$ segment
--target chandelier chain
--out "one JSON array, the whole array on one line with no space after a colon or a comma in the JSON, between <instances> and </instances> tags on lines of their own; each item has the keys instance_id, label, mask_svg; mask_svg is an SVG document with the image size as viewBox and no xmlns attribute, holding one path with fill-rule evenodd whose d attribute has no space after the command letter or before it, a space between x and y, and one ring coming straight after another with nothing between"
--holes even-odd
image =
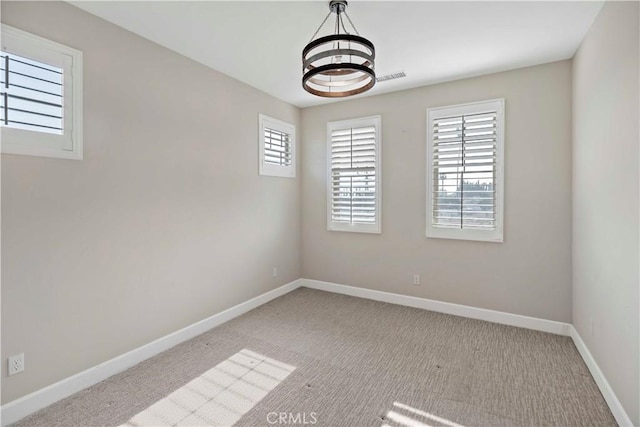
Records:
<instances>
[{"instance_id":1,"label":"chandelier chain","mask_svg":"<svg viewBox=\"0 0 640 427\"><path fill-rule=\"evenodd\" d=\"M340 22L342 26L342 28L345 34L349 34L349 33L346 29L344 23L344 19L341 19L339 12L338 15L338 19ZM345 13L346 15L346 12L342 12Z\"/></svg>"},{"instance_id":2,"label":"chandelier chain","mask_svg":"<svg viewBox=\"0 0 640 427\"><path fill-rule=\"evenodd\" d=\"M310 40L310 42L314 40L316 36L324 25L328 19L332 12L330 11L324 19L318 28L313 35Z\"/></svg>"},{"instance_id":3,"label":"chandelier chain","mask_svg":"<svg viewBox=\"0 0 640 427\"><path fill-rule=\"evenodd\" d=\"M354 30L357 36L358 35L359 37L359 33L355 26L351 20L345 9L345 11L343 13L347 18L350 24Z\"/></svg>"}]
</instances>

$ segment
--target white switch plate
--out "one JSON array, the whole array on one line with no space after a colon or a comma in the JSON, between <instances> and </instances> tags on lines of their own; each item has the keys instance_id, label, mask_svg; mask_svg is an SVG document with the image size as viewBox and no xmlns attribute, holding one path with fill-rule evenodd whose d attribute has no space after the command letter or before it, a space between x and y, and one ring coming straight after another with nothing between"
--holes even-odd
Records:
<instances>
[{"instance_id":1,"label":"white switch plate","mask_svg":"<svg viewBox=\"0 0 640 427\"><path fill-rule=\"evenodd\" d=\"M277 267L273 267L273 277L278 277L278 269Z\"/></svg>"},{"instance_id":2,"label":"white switch plate","mask_svg":"<svg viewBox=\"0 0 640 427\"><path fill-rule=\"evenodd\" d=\"M23 371L24 371L25 367L24 357L24 353L8 357L8 376L14 375Z\"/></svg>"}]
</instances>

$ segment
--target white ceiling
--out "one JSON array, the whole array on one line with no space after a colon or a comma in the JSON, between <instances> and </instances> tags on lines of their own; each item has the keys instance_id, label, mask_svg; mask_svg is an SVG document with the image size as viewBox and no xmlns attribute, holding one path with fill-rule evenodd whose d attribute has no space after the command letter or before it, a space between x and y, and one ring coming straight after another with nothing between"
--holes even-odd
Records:
<instances>
[{"instance_id":1,"label":"white ceiling","mask_svg":"<svg viewBox=\"0 0 640 427\"><path fill-rule=\"evenodd\" d=\"M376 47L376 72L378 76L405 70L407 78L379 83L362 97L425 85L555 61L572 57L602 5L601 1L500 2L408 1L364 1L354 0L349 2L348 12L360 34L372 41ZM78 7L299 107L306 107L331 101L305 93L301 86L301 52L328 12L328 1L295 1L283 2L261 1L71 1ZM320 34L328 34L332 26L327 23Z\"/></svg>"}]
</instances>

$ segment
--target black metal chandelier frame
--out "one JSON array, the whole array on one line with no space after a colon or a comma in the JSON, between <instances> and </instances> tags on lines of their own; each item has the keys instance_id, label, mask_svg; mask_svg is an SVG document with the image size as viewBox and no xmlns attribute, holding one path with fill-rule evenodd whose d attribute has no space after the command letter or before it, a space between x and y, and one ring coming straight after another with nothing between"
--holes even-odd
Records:
<instances>
[{"instance_id":1,"label":"black metal chandelier frame","mask_svg":"<svg viewBox=\"0 0 640 427\"><path fill-rule=\"evenodd\" d=\"M372 88L376 83L375 70L375 48L372 42L359 35L346 11L347 0L332 0L329 4L330 11L310 41L305 47L302 54L303 68L302 86L308 92L317 96L334 98L351 96L362 93ZM313 40L333 12L336 14L335 33ZM346 16L356 35L347 32L342 15Z\"/></svg>"}]
</instances>

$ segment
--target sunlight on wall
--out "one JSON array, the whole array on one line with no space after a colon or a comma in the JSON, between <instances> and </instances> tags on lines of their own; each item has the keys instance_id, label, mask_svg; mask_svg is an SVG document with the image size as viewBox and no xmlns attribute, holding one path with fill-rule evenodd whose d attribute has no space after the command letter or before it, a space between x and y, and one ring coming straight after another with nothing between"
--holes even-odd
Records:
<instances>
[{"instance_id":1,"label":"sunlight on wall","mask_svg":"<svg viewBox=\"0 0 640 427\"><path fill-rule=\"evenodd\" d=\"M435 423L440 426L455 427L463 427L463 426L454 422L412 407L398 402L394 402L393 405L395 408L386 414L386 420L400 426L413 427L429 427ZM381 427L393 427L389 424L385 423ZM404 414L400 412L398 412L403 410Z\"/></svg>"},{"instance_id":2,"label":"sunlight on wall","mask_svg":"<svg viewBox=\"0 0 640 427\"><path fill-rule=\"evenodd\" d=\"M137 414L120 427L164 426L231 426L236 422L288 376L296 368L246 349L243 349L143 411Z\"/></svg>"}]
</instances>

